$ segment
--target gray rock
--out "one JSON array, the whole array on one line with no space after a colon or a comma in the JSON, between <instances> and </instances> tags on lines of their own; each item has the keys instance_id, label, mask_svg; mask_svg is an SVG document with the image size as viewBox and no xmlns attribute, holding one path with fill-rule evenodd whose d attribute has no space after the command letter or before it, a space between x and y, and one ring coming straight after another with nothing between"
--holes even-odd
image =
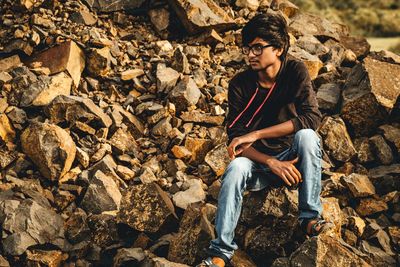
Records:
<instances>
[{"instance_id":1,"label":"gray rock","mask_svg":"<svg viewBox=\"0 0 400 267\"><path fill-rule=\"evenodd\" d=\"M158 65L157 66L157 71L156 75L157 79L157 90L160 92L164 92L168 93L172 88L174 88L180 76L180 74L175 70L171 68L165 67L164 65L160 64Z\"/></svg>"},{"instance_id":2,"label":"gray rock","mask_svg":"<svg viewBox=\"0 0 400 267\"><path fill-rule=\"evenodd\" d=\"M311 54L320 57L320 58L326 55L329 51L329 49L322 44L317 38L311 35L303 35L296 41L296 45Z\"/></svg>"},{"instance_id":3,"label":"gray rock","mask_svg":"<svg viewBox=\"0 0 400 267\"><path fill-rule=\"evenodd\" d=\"M199 89L193 79L187 76L179 82L175 88L171 90L168 97L171 101L171 102L175 104L177 113L179 114L184 111L189 107L193 105L196 105L199 100L201 93Z\"/></svg>"},{"instance_id":4,"label":"gray rock","mask_svg":"<svg viewBox=\"0 0 400 267\"><path fill-rule=\"evenodd\" d=\"M172 130L172 126L170 122L171 121L171 117L168 117L161 120L154 126L152 130L152 134L156 136L168 136L168 135Z\"/></svg>"},{"instance_id":5,"label":"gray rock","mask_svg":"<svg viewBox=\"0 0 400 267\"><path fill-rule=\"evenodd\" d=\"M322 85L318 88L317 95L318 104L320 109L328 110L329 111L334 112L337 106L338 102L340 98L341 91L340 87L336 84L331 83L327 83Z\"/></svg>"},{"instance_id":6,"label":"gray rock","mask_svg":"<svg viewBox=\"0 0 400 267\"><path fill-rule=\"evenodd\" d=\"M382 250L374 246L370 245L367 241L363 240L362 239L359 246L361 251L367 254L368 260L372 266L380 267L395 266L396 266L396 260Z\"/></svg>"},{"instance_id":7,"label":"gray rock","mask_svg":"<svg viewBox=\"0 0 400 267\"><path fill-rule=\"evenodd\" d=\"M105 211L109 211L118 210L119 208L122 196L119 190L117 185L112 178L106 175L102 171L97 171L94 175L90 180L90 184L83 198L81 203L81 207L88 213L98 214Z\"/></svg>"},{"instance_id":8,"label":"gray rock","mask_svg":"<svg viewBox=\"0 0 400 267\"><path fill-rule=\"evenodd\" d=\"M397 148L397 152L400 153L400 128L389 125L383 125L379 127L379 130L383 131L383 134L386 140L392 144Z\"/></svg>"},{"instance_id":9,"label":"gray rock","mask_svg":"<svg viewBox=\"0 0 400 267\"><path fill-rule=\"evenodd\" d=\"M32 161L36 164L43 176L51 180L58 180L70 169L75 158L76 150L75 144L70 135L63 129L56 125L45 123L32 123L21 135L21 143L23 151L30 157Z\"/></svg>"},{"instance_id":10,"label":"gray rock","mask_svg":"<svg viewBox=\"0 0 400 267\"><path fill-rule=\"evenodd\" d=\"M2 229L2 243L5 253L11 255L15 256L23 254L29 246L48 243L64 248L64 236L63 219L49 207L44 207L40 205L32 199L16 200L9 198L4 199L0 195L1 203L0 214Z\"/></svg>"},{"instance_id":11,"label":"gray rock","mask_svg":"<svg viewBox=\"0 0 400 267\"><path fill-rule=\"evenodd\" d=\"M368 42L365 37L351 36L341 36L340 38L340 42L345 48L350 49L354 52L357 58L362 58L368 55L369 54L371 45Z\"/></svg>"},{"instance_id":12,"label":"gray rock","mask_svg":"<svg viewBox=\"0 0 400 267\"><path fill-rule=\"evenodd\" d=\"M172 67L179 72L185 74L190 74L190 66L187 58L183 51L183 47L182 46L178 46L175 50L175 51L173 56L174 60L172 64Z\"/></svg>"},{"instance_id":13,"label":"gray rock","mask_svg":"<svg viewBox=\"0 0 400 267\"><path fill-rule=\"evenodd\" d=\"M293 58L302 61L306 66L308 70L311 79L313 80L317 77L320 70L323 66L323 64L321 60L316 56L311 54L304 50L298 47L294 46L289 48L288 54L288 58Z\"/></svg>"},{"instance_id":14,"label":"gray rock","mask_svg":"<svg viewBox=\"0 0 400 267\"><path fill-rule=\"evenodd\" d=\"M370 169L369 172L369 177L372 178L377 178L382 177L386 175L395 174L397 175L400 174L400 164L391 164L393 165L385 166L379 166L375 168Z\"/></svg>"},{"instance_id":15,"label":"gray rock","mask_svg":"<svg viewBox=\"0 0 400 267\"><path fill-rule=\"evenodd\" d=\"M113 267L116 267L125 266L128 264L138 264L144 260L147 256L147 253L141 248L120 248L122 249L118 249L117 253L114 258L113 263Z\"/></svg>"},{"instance_id":16,"label":"gray rock","mask_svg":"<svg viewBox=\"0 0 400 267\"><path fill-rule=\"evenodd\" d=\"M356 136L363 136L372 134L378 126L386 121L400 93L400 81L389 77L396 77L400 76L400 65L391 64L379 61L368 56L364 61L353 68L346 82L343 94L343 103L341 113L343 120L350 125Z\"/></svg>"},{"instance_id":17,"label":"gray rock","mask_svg":"<svg viewBox=\"0 0 400 267\"><path fill-rule=\"evenodd\" d=\"M173 195L172 199L175 205L180 208L185 209L192 203L201 202L205 201L206 197L206 194L202 186L203 182L199 179L191 179L185 182L185 183L188 188L187 190L178 192L177 193Z\"/></svg>"},{"instance_id":18,"label":"gray rock","mask_svg":"<svg viewBox=\"0 0 400 267\"><path fill-rule=\"evenodd\" d=\"M319 130L319 132L322 136L325 147L328 154L337 160L344 162L349 161L352 157L356 155L356 151L354 147L345 125L343 121L340 117L335 118L333 117L325 117Z\"/></svg>"},{"instance_id":19,"label":"gray rock","mask_svg":"<svg viewBox=\"0 0 400 267\"><path fill-rule=\"evenodd\" d=\"M208 247L210 240L215 239L214 228L211 223L215 217L216 207L210 204L195 203L188 206L181 220L178 234L176 236L172 241L169 247L168 256L168 260L175 262L189 264L187 265L193 266L195 262L200 262L206 255L203 248Z\"/></svg>"},{"instance_id":20,"label":"gray rock","mask_svg":"<svg viewBox=\"0 0 400 267\"><path fill-rule=\"evenodd\" d=\"M177 218L175 213L173 204L167 194L155 183L136 185L134 185L125 192L121 201L120 209L117 216L117 223L124 223L135 229L135 230L154 233L165 227Z\"/></svg>"},{"instance_id":21,"label":"gray rock","mask_svg":"<svg viewBox=\"0 0 400 267\"><path fill-rule=\"evenodd\" d=\"M371 162L375 160L375 155L373 154L371 146L368 138L366 137L362 137L354 140L354 147L356 148L357 154L358 159L360 163L367 163Z\"/></svg>"},{"instance_id":22,"label":"gray rock","mask_svg":"<svg viewBox=\"0 0 400 267\"><path fill-rule=\"evenodd\" d=\"M141 6L145 1L146 0L84 0L84 2L86 2L88 6L94 9L99 12L112 12L116 11L125 10L135 9Z\"/></svg>"},{"instance_id":23,"label":"gray rock","mask_svg":"<svg viewBox=\"0 0 400 267\"><path fill-rule=\"evenodd\" d=\"M72 13L70 17L71 21L76 22L74 23L82 24L90 26L96 24L97 20L90 12L84 10L80 10L80 11Z\"/></svg>"},{"instance_id":24,"label":"gray rock","mask_svg":"<svg viewBox=\"0 0 400 267\"><path fill-rule=\"evenodd\" d=\"M89 121L93 120L100 123L103 126L108 127L112 124L112 120L108 115L104 113L102 109L95 104L91 99L75 96L61 96L56 97L45 109L47 115L53 123L57 124L66 121L71 123L82 120Z\"/></svg>"},{"instance_id":25,"label":"gray rock","mask_svg":"<svg viewBox=\"0 0 400 267\"><path fill-rule=\"evenodd\" d=\"M390 147L381 135L375 135L369 139L373 151L376 156L376 157L380 162L381 163L385 165L388 165L392 163L394 159L392 151Z\"/></svg>"},{"instance_id":26,"label":"gray rock","mask_svg":"<svg viewBox=\"0 0 400 267\"><path fill-rule=\"evenodd\" d=\"M224 172L230 161L230 159L227 151L227 147L225 144L221 144L219 145L209 152L207 154L205 158L205 162L212 168L214 172L217 176L221 176Z\"/></svg>"}]
</instances>

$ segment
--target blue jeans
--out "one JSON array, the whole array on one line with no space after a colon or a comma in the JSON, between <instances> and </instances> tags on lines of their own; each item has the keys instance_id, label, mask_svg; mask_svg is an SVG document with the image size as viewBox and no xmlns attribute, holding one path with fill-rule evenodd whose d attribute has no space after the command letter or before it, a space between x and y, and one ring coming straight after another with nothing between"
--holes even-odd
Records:
<instances>
[{"instance_id":1,"label":"blue jeans","mask_svg":"<svg viewBox=\"0 0 400 267\"><path fill-rule=\"evenodd\" d=\"M264 164L255 162L245 157L238 157L229 164L222 178L222 183L218 200L218 206L215 225L216 225L217 238L211 241L210 249L213 253L222 254L229 258L233 256L234 250L238 249L237 245L234 241L234 234L241 211L243 194L246 189L255 191L263 189L270 184L272 171ZM274 156L280 160L290 160L298 156L299 160L296 166L302 175L303 181L299 187L299 222L305 219L319 217L322 211L322 208L319 196L321 189L321 159L322 153L320 147L320 140L317 134L311 129L302 129L295 134L292 146L288 149Z\"/></svg>"}]
</instances>

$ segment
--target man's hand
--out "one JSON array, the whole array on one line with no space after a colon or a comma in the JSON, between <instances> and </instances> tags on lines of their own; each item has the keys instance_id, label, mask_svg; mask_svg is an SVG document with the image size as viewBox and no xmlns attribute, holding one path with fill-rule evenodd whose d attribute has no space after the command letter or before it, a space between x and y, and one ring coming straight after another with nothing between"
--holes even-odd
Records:
<instances>
[{"instance_id":1,"label":"man's hand","mask_svg":"<svg viewBox=\"0 0 400 267\"><path fill-rule=\"evenodd\" d=\"M228 147L228 151L230 159L234 159L236 155L238 155L244 151L246 149L251 146L253 142L257 141L258 139L255 133L253 132L252 132L245 135L239 137L235 137L231 142Z\"/></svg>"},{"instance_id":2,"label":"man's hand","mask_svg":"<svg viewBox=\"0 0 400 267\"><path fill-rule=\"evenodd\" d=\"M281 161L275 158L268 159L267 162L268 167L270 168L273 173L277 175L289 186L296 185L300 182L302 182L302 178L301 174L294 165L298 162L298 157L293 160L287 161Z\"/></svg>"}]
</instances>

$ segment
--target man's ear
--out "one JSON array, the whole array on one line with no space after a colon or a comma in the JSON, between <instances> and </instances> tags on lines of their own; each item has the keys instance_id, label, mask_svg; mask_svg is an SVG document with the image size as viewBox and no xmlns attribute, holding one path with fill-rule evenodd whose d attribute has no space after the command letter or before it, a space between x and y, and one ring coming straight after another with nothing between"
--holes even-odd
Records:
<instances>
[{"instance_id":1,"label":"man's ear","mask_svg":"<svg viewBox=\"0 0 400 267\"><path fill-rule=\"evenodd\" d=\"M277 52L276 56L277 55L279 58L283 53L284 49L282 48L275 48L275 49Z\"/></svg>"}]
</instances>

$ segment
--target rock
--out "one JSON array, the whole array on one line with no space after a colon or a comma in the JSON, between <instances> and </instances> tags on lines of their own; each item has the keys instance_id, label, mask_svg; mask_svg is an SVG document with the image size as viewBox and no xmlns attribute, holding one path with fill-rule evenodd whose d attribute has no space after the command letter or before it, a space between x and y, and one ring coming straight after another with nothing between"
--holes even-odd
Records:
<instances>
[{"instance_id":1,"label":"rock","mask_svg":"<svg viewBox=\"0 0 400 267\"><path fill-rule=\"evenodd\" d=\"M346 83L343 93L343 103L341 113L343 120L350 125L351 129L356 136L363 136L372 134L376 128L387 119L400 93L400 82L389 77L396 77L400 75L400 65L391 64L379 61L370 57L366 57L363 62L355 66L352 70Z\"/></svg>"},{"instance_id":2,"label":"rock","mask_svg":"<svg viewBox=\"0 0 400 267\"><path fill-rule=\"evenodd\" d=\"M96 24L97 20L90 12L83 10L79 10L79 11L72 13L70 17L71 21L76 22L74 23L82 24L90 26Z\"/></svg>"},{"instance_id":3,"label":"rock","mask_svg":"<svg viewBox=\"0 0 400 267\"><path fill-rule=\"evenodd\" d=\"M335 234L339 237L341 237L341 227L342 223L341 210L339 204L339 200L333 197L327 197L329 198L324 198L321 200L323 209L322 213L322 217L327 221L333 223L335 227Z\"/></svg>"},{"instance_id":4,"label":"rock","mask_svg":"<svg viewBox=\"0 0 400 267\"><path fill-rule=\"evenodd\" d=\"M138 231L154 233L165 227L170 226L171 220L177 219L174 209L173 204L167 194L155 183L136 185L131 187L124 193L117 217L117 222L126 224Z\"/></svg>"},{"instance_id":5,"label":"rock","mask_svg":"<svg viewBox=\"0 0 400 267\"><path fill-rule=\"evenodd\" d=\"M16 136L16 133L12 124L8 118L6 114L0 114L0 140L2 140L4 142L13 142Z\"/></svg>"},{"instance_id":6,"label":"rock","mask_svg":"<svg viewBox=\"0 0 400 267\"><path fill-rule=\"evenodd\" d=\"M329 53L329 49L322 44L317 38L312 35L304 35L299 37L295 44L300 48L304 50L309 53L309 54L318 56L320 58L325 57Z\"/></svg>"},{"instance_id":7,"label":"rock","mask_svg":"<svg viewBox=\"0 0 400 267\"><path fill-rule=\"evenodd\" d=\"M335 111L340 98L341 90L339 86L337 84L327 83L318 88L317 95L318 104L320 109L327 110L331 112Z\"/></svg>"},{"instance_id":8,"label":"rock","mask_svg":"<svg viewBox=\"0 0 400 267\"><path fill-rule=\"evenodd\" d=\"M127 181L131 180L135 177L136 173L136 172L131 170L130 168L120 165L118 165L116 171L116 172L123 180Z\"/></svg>"},{"instance_id":9,"label":"rock","mask_svg":"<svg viewBox=\"0 0 400 267\"><path fill-rule=\"evenodd\" d=\"M40 76L38 80L27 88L20 88L23 90L19 104L20 107L39 106L45 106L49 104L56 97L61 95L68 96L71 91L72 79L68 75L63 72L50 77L46 76Z\"/></svg>"},{"instance_id":10,"label":"rock","mask_svg":"<svg viewBox=\"0 0 400 267\"><path fill-rule=\"evenodd\" d=\"M151 259L148 261L155 265L151 265L153 266L166 267L189 267L189 265L178 263L173 262L169 261L164 258L160 257L156 257Z\"/></svg>"},{"instance_id":11,"label":"rock","mask_svg":"<svg viewBox=\"0 0 400 267\"><path fill-rule=\"evenodd\" d=\"M354 147L356 148L357 154L358 159L360 163L367 163L371 162L375 160L375 155L373 154L371 146L368 138L364 137L362 137L354 140Z\"/></svg>"},{"instance_id":12,"label":"rock","mask_svg":"<svg viewBox=\"0 0 400 267\"><path fill-rule=\"evenodd\" d=\"M341 179L343 183L350 191L355 198L364 197L370 196L375 194L375 188L369 179L368 176L354 173L350 175L342 177L342 179Z\"/></svg>"},{"instance_id":13,"label":"rock","mask_svg":"<svg viewBox=\"0 0 400 267\"><path fill-rule=\"evenodd\" d=\"M323 65L323 64L317 56L312 55L306 51L298 47L294 46L295 47L290 47L288 53L288 58L296 59L302 61L306 66L309 73L311 79L313 80L317 77L319 72Z\"/></svg>"},{"instance_id":14,"label":"rock","mask_svg":"<svg viewBox=\"0 0 400 267\"><path fill-rule=\"evenodd\" d=\"M278 10L282 12L286 17L290 18L297 14L299 12L299 8L294 4L291 2L287 0L275 0L271 1L270 5L273 10Z\"/></svg>"},{"instance_id":15,"label":"rock","mask_svg":"<svg viewBox=\"0 0 400 267\"><path fill-rule=\"evenodd\" d=\"M357 213L361 215L362 216L367 216L380 212L388 210L388 205L382 200L378 200L370 198L362 198L364 199L360 199L360 201L357 207L356 208Z\"/></svg>"},{"instance_id":16,"label":"rock","mask_svg":"<svg viewBox=\"0 0 400 267\"><path fill-rule=\"evenodd\" d=\"M187 190L178 192L177 193L173 195L172 199L175 205L180 208L185 209L192 203L201 202L205 201L206 197L206 194L202 186L202 181L199 179L191 179L185 182L189 188Z\"/></svg>"},{"instance_id":17,"label":"rock","mask_svg":"<svg viewBox=\"0 0 400 267\"><path fill-rule=\"evenodd\" d=\"M139 8L145 1L146 0L106 0L84 0L85 3L90 7L94 9L99 12L111 12L123 10L127 10Z\"/></svg>"},{"instance_id":18,"label":"rock","mask_svg":"<svg viewBox=\"0 0 400 267\"><path fill-rule=\"evenodd\" d=\"M31 67L38 65L43 68L48 68L50 71L49 75L52 75L60 72L67 71L72 78L74 84L77 88L80 82L81 74L85 67L85 57L84 53L80 47L76 43L72 41L68 41L53 47L44 51L30 59L28 63Z\"/></svg>"},{"instance_id":19,"label":"rock","mask_svg":"<svg viewBox=\"0 0 400 267\"><path fill-rule=\"evenodd\" d=\"M185 140L185 144L184 145L192 154L192 156L190 160L191 163L196 164L203 162L204 159L206 155L212 148L212 141L208 139L203 139L187 137Z\"/></svg>"},{"instance_id":20,"label":"rock","mask_svg":"<svg viewBox=\"0 0 400 267\"><path fill-rule=\"evenodd\" d=\"M11 255L15 256L23 254L30 246L48 243L64 248L64 236L63 219L48 206L42 206L33 200L32 199L16 200L6 196L2 192L1 201L0 216L1 220L0 223L2 226L2 245L5 253Z\"/></svg>"},{"instance_id":21,"label":"rock","mask_svg":"<svg viewBox=\"0 0 400 267\"><path fill-rule=\"evenodd\" d=\"M158 33L164 38L165 36L165 39L168 35L167 29L170 23L170 12L165 8L160 8L158 9L153 9L149 10L148 14L150 18L150 20Z\"/></svg>"},{"instance_id":22,"label":"rock","mask_svg":"<svg viewBox=\"0 0 400 267\"><path fill-rule=\"evenodd\" d=\"M15 39L11 41L10 41L2 52L6 53L12 53L21 52L28 56L30 56L33 52L33 48L28 42L21 39Z\"/></svg>"},{"instance_id":23,"label":"rock","mask_svg":"<svg viewBox=\"0 0 400 267\"><path fill-rule=\"evenodd\" d=\"M390 147L385 141L383 137L380 135L375 135L369 139L372 149L377 158L382 164L387 165L391 164L394 160L391 148Z\"/></svg>"},{"instance_id":24,"label":"rock","mask_svg":"<svg viewBox=\"0 0 400 267\"><path fill-rule=\"evenodd\" d=\"M89 240L91 235L90 229L87 223L87 216L85 212L81 209L77 208L75 212L69 217L65 224L66 228L66 230L65 235L69 242L73 243L71 244L76 244L81 242L85 240Z\"/></svg>"},{"instance_id":25,"label":"rock","mask_svg":"<svg viewBox=\"0 0 400 267\"><path fill-rule=\"evenodd\" d=\"M367 241L363 240L362 239L359 246L361 251L367 255L372 266L380 267L389 266L395 266L396 262L394 258L389 255L382 250L374 246L370 245Z\"/></svg>"},{"instance_id":26,"label":"rock","mask_svg":"<svg viewBox=\"0 0 400 267\"><path fill-rule=\"evenodd\" d=\"M246 8L252 11L256 11L258 9L259 5L259 1L257 0L236 0L235 4L237 7Z\"/></svg>"},{"instance_id":27,"label":"rock","mask_svg":"<svg viewBox=\"0 0 400 267\"><path fill-rule=\"evenodd\" d=\"M87 59L87 69L89 73L95 77L101 76L99 77L105 76L107 75L111 68L111 57L110 48L106 47L99 49L93 49L89 55Z\"/></svg>"},{"instance_id":28,"label":"rock","mask_svg":"<svg viewBox=\"0 0 400 267\"><path fill-rule=\"evenodd\" d=\"M174 60L172 64L172 67L179 72L185 74L190 74L190 66L187 58L183 51L183 47L182 46L178 46L175 50L173 57L174 57Z\"/></svg>"},{"instance_id":29,"label":"rock","mask_svg":"<svg viewBox=\"0 0 400 267\"><path fill-rule=\"evenodd\" d=\"M379 127L379 130L383 131L383 134L385 138L388 142L392 144L397 148L397 152L400 153L400 129L390 125L383 125Z\"/></svg>"},{"instance_id":30,"label":"rock","mask_svg":"<svg viewBox=\"0 0 400 267\"><path fill-rule=\"evenodd\" d=\"M214 125L222 125L225 119L224 116L213 116L209 114L199 112L201 111L196 111L187 112L183 112L180 116L181 119L185 122L189 122L202 123Z\"/></svg>"},{"instance_id":31,"label":"rock","mask_svg":"<svg viewBox=\"0 0 400 267\"><path fill-rule=\"evenodd\" d=\"M187 148L183 146L179 146L175 145L171 150L175 157L179 159L189 158L193 155L192 154Z\"/></svg>"},{"instance_id":32,"label":"rock","mask_svg":"<svg viewBox=\"0 0 400 267\"><path fill-rule=\"evenodd\" d=\"M125 81L132 80L143 75L144 75L144 71L141 69L129 69L131 70L127 70L121 73L121 79Z\"/></svg>"},{"instance_id":33,"label":"rock","mask_svg":"<svg viewBox=\"0 0 400 267\"><path fill-rule=\"evenodd\" d=\"M145 184L149 184L157 181L158 180L154 173L153 172L151 168L147 167L142 169L144 170L143 171L139 178L142 183Z\"/></svg>"},{"instance_id":34,"label":"rock","mask_svg":"<svg viewBox=\"0 0 400 267\"><path fill-rule=\"evenodd\" d=\"M109 211L118 210L119 208L122 196L119 190L117 185L112 178L106 175L102 171L97 171L94 176L90 178L90 183L84 196L81 203L81 207L88 213L99 214L105 211Z\"/></svg>"},{"instance_id":35,"label":"rock","mask_svg":"<svg viewBox=\"0 0 400 267\"><path fill-rule=\"evenodd\" d=\"M360 266L371 266L359 256L354 253L339 240L335 238L323 235L317 237L306 240L290 257L290 266Z\"/></svg>"},{"instance_id":36,"label":"rock","mask_svg":"<svg viewBox=\"0 0 400 267\"><path fill-rule=\"evenodd\" d=\"M360 217L355 216L351 216L347 218L348 222L348 228L354 233L355 233L357 237L361 237L363 235L366 224L365 223Z\"/></svg>"},{"instance_id":37,"label":"rock","mask_svg":"<svg viewBox=\"0 0 400 267\"><path fill-rule=\"evenodd\" d=\"M193 79L187 76L178 83L176 87L171 90L168 97L171 101L171 102L175 104L177 113L179 114L183 111L187 110L191 105L196 105L199 100L201 93L199 89Z\"/></svg>"},{"instance_id":38,"label":"rock","mask_svg":"<svg viewBox=\"0 0 400 267\"><path fill-rule=\"evenodd\" d=\"M85 120L86 122L94 120L98 122L103 126L107 127L111 126L112 122L111 118L102 111L102 109L95 105L91 99L74 96L61 96L56 97L45 109L47 115L53 123L57 124L61 122L66 121L73 123L76 121Z\"/></svg>"},{"instance_id":39,"label":"rock","mask_svg":"<svg viewBox=\"0 0 400 267\"><path fill-rule=\"evenodd\" d=\"M174 10L188 32L188 33L193 34L199 33L201 31L206 29L211 28L215 29L219 31L227 30L234 27L234 22L230 16L212 0L200 0L189 2L182 0L168 0L169 4Z\"/></svg>"},{"instance_id":40,"label":"rock","mask_svg":"<svg viewBox=\"0 0 400 267\"><path fill-rule=\"evenodd\" d=\"M0 254L0 266L3 267L10 267L10 265L8 261L2 256Z\"/></svg>"},{"instance_id":41,"label":"rock","mask_svg":"<svg viewBox=\"0 0 400 267\"><path fill-rule=\"evenodd\" d=\"M382 177L386 175L395 174L400 174L400 164L391 164L393 165L385 166L380 166L369 170L369 177L372 178L377 178Z\"/></svg>"},{"instance_id":42,"label":"rock","mask_svg":"<svg viewBox=\"0 0 400 267\"><path fill-rule=\"evenodd\" d=\"M394 254L393 250L391 248L390 239L389 235L383 230L381 229L368 238L368 241L373 242L371 243L379 244L380 248L382 249L388 254L393 256Z\"/></svg>"},{"instance_id":43,"label":"rock","mask_svg":"<svg viewBox=\"0 0 400 267\"><path fill-rule=\"evenodd\" d=\"M145 252L144 252L142 248L120 248L122 249L118 249L117 253L114 258L113 262L113 266L118 267L122 266L126 266L130 264L132 264L136 265L143 261L146 257L147 256Z\"/></svg>"},{"instance_id":44,"label":"rock","mask_svg":"<svg viewBox=\"0 0 400 267\"><path fill-rule=\"evenodd\" d=\"M340 117L325 117L320 127L319 132L322 136L325 147L328 154L337 160L344 162L348 161L356 155L356 151L354 147L345 125L343 121Z\"/></svg>"},{"instance_id":45,"label":"rock","mask_svg":"<svg viewBox=\"0 0 400 267\"><path fill-rule=\"evenodd\" d=\"M157 90L160 92L164 92L168 93L170 90L174 88L180 76L178 72L172 68L168 68L164 66L159 64L158 66L157 64L157 71L156 75L157 79Z\"/></svg>"},{"instance_id":46,"label":"rock","mask_svg":"<svg viewBox=\"0 0 400 267\"><path fill-rule=\"evenodd\" d=\"M342 36L348 36L349 32L348 27L337 23L333 23L324 18L321 18L315 15L308 13L303 13L299 12L298 14L291 18L291 21L289 25L289 32L293 34L296 37L307 35L312 35L316 37L320 40L325 40L329 38L339 41Z\"/></svg>"},{"instance_id":47,"label":"rock","mask_svg":"<svg viewBox=\"0 0 400 267\"><path fill-rule=\"evenodd\" d=\"M208 247L211 240L215 238L214 229L213 225L210 223L215 219L216 207L210 204L195 203L188 206L181 220L178 234L176 236L172 241L169 247L168 256L168 260L180 263L184 263L193 266L195 262L200 262L206 255L203 248Z\"/></svg>"},{"instance_id":48,"label":"rock","mask_svg":"<svg viewBox=\"0 0 400 267\"><path fill-rule=\"evenodd\" d=\"M209 152L207 154L205 158L205 162L212 168L214 172L217 176L221 176L224 172L230 161L230 160L229 156L227 152L227 147L225 144L221 144L219 145Z\"/></svg>"},{"instance_id":49,"label":"rock","mask_svg":"<svg viewBox=\"0 0 400 267\"><path fill-rule=\"evenodd\" d=\"M19 56L18 55L14 55L9 57L1 59L0 60L0 72L7 71L20 65L21 65L21 61Z\"/></svg>"},{"instance_id":50,"label":"rock","mask_svg":"<svg viewBox=\"0 0 400 267\"><path fill-rule=\"evenodd\" d=\"M129 132L121 128L119 128L110 139L110 143L117 152L119 154L124 154L135 155L138 151L138 146L135 140Z\"/></svg>"},{"instance_id":51,"label":"rock","mask_svg":"<svg viewBox=\"0 0 400 267\"><path fill-rule=\"evenodd\" d=\"M121 240L118 234L118 230L117 226L116 217L111 214L93 214L90 216L88 216L88 225L91 231L91 246L95 248L97 247L101 249L100 250L111 246L121 242Z\"/></svg>"},{"instance_id":52,"label":"rock","mask_svg":"<svg viewBox=\"0 0 400 267\"><path fill-rule=\"evenodd\" d=\"M354 52L357 58L363 58L369 54L371 45L370 45L366 39L366 38L358 36L341 36L340 38L340 42L345 48L350 49Z\"/></svg>"},{"instance_id":53,"label":"rock","mask_svg":"<svg viewBox=\"0 0 400 267\"><path fill-rule=\"evenodd\" d=\"M39 169L42 175L51 180L58 180L70 169L75 158L76 148L75 143L67 132L61 128L55 125L46 123L32 123L21 135L21 143L23 151L27 154Z\"/></svg>"},{"instance_id":54,"label":"rock","mask_svg":"<svg viewBox=\"0 0 400 267\"><path fill-rule=\"evenodd\" d=\"M62 251L54 250L47 251L45 250L36 250L30 251L28 250L26 254L27 258L27 261L28 265L32 265L33 266L36 264L40 266L41 265L52 267L60 266L68 257L68 255L61 252Z\"/></svg>"},{"instance_id":55,"label":"rock","mask_svg":"<svg viewBox=\"0 0 400 267\"><path fill-rule=\"evenodd\" d=\"M119 113L122 117L122 122L127 125L130 132L135 139L137 139L143 136L145 129L145 128L142 122L134 115L130 112L125 110L119 105L113 105L113 111Z\"/></svg>"}]
</instances>

